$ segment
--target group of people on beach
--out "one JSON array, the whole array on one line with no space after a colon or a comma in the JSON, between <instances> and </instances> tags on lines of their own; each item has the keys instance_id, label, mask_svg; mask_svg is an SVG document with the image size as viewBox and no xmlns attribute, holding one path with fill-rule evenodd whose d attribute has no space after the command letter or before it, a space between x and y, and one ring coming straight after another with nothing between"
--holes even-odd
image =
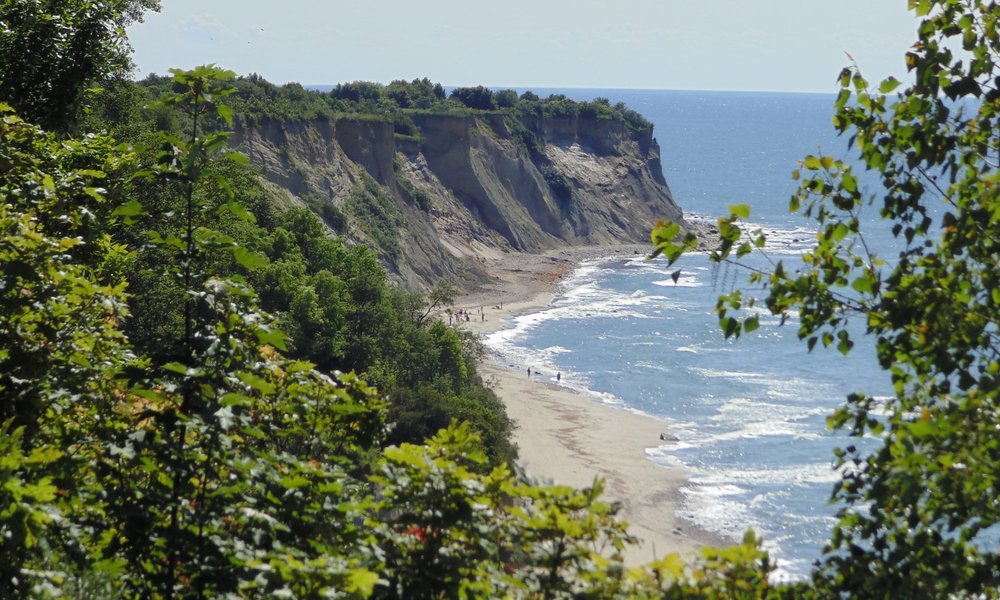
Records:
<instances>
[{"instance_id":1,"label":"group of people on beach","mask_svg":"<svg viewBox=\"0 0 1000 600\"><path fill-rule=\"evenodd\" d=\"M472 311L460 308L455 313L455 318L459 324L463 321L463 316L465 322L470 322L471 320ZM481 306L477 308L476 312L480 317L481 322L485 322L485 310ZM450 310L448 312L449 325L453 325L453 316Z\"/></svg>"}]
</instances>

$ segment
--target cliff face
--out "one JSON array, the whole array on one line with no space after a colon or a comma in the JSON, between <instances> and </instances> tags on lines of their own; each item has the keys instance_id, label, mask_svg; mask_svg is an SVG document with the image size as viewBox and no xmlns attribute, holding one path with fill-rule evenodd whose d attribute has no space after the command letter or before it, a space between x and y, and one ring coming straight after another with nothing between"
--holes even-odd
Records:
<instances>
[{"instance_id":1,"label":"cliff face","mask_svg":"<svg viewBox=\"0 0 1000 600\"><path fill-rule=\"evenodd\" d=\"M604 119L530 119L517 123L501 115L454 116L429 114L412 116L421 134L417 138L395 136L392 123L344 118L333 122L286 123L266 122L255 128L238 128L232 140L247 154L273 189L290 205L308 205L327 218L332 227L347 224L345 235L350 241L370 243L378 248L387 267L409 287L423 287L444 276L467 286L486 280L483 261L508 251L538 252L564 246L645 242L657 218L683 219L662 176L659 148L650 131L634 133L623 122ZM526 130L545 142L541 150L529 151L523 140Z\"/></svg>"}]
</instances>

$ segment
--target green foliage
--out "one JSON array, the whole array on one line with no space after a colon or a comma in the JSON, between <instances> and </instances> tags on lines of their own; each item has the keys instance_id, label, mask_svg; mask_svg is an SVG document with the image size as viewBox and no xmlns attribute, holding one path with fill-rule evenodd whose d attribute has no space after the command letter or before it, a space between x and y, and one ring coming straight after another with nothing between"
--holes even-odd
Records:
<instances>
[{"instance_id":1,"label":"green foliage","mask_svg":"<svg viewBox=\"0 0 1000 600\"><path fill-rule=\"evenodd\" d=\"M850 467L834 494L850 506L872 505L870 512L843 511L823 573L830 584L849 591L872 585L912 595L995 594L1000 582L996 551L980 535L1000 520L1000 514L982 498L997 486L996 442L988 431L998 419L998 324L997 272L1000 202L995 189L1000 177L995 159L999 146L1000 93L996 88L999 6L974 2L910 2L922 20L917 44L906 56L915 82L887 98L901 84L889 79L873 90L855 67L842 72L835 125L849 137L866 168L881 173L880 215L891 222L902 249L891 263L866 251L856 213L869 199L862 194L849 167L826 158L805 162L796 202L822 225L820 243L808 259L809 272L775 282L771 305L808 304L801 333L836 337L847 351L850 341L841 316L848 311L861 311L875 340L879 363L892 374L896 397L883 405L859 393L830 420L858 437L869 432L884 439L882 448L867 456L852 446L838 453L838 463ZM790 291L796 282L822 274L830 290L805 296ZM850 285L850 299L831 304L830 298Z\"/></svg>"},{"instance_id":2,"label":"green foliage","mask_svg":"<svg viewBox=\"0 0 1000 600\"><path fill-rule=\"evenodd\" d=\"M38 559L44 547L47 530L60 515L48 509L59 491L54 483L49 470L62 453L54 447L34 448L28 456L23 452L24 427L13 429L9 420L0 426L0 592L6 597L26 596L32 582L26 581L22 569L33 558Z\"/></svg>"},{"instance_id":3,"label":"green foliage","mask_svg":"<svg viewBox=\"0 0 1000 600\"><path fill-rule=\"evenodd\" d=\"M580 112L580 108L579 104L563 94L551 94L541 105L542 114L547 118L559 118L570 119L578 117Z\"/></svg>"},{"instance_id":4,"label":"green foliage","mask_svg":"<svg viewBox=\"0 0 1000 600\"><path fill-rule=\"evenodd\" d=\"M998 169L1000 96L996 86L1000 9L996 4L967 1L921 0L909 4L921 19L917 42L905 56L914 81L907 86L892 77L873 87L855 65L841 71L833 124L849 141L863 169L878 175L879 191L867 194L853 166L828 156L807 156L792 176L800 183L789 207L818 223L817 244L803 256L804 267L792 272L779 262L772 272L751 272L750 282L764 285L767 309L784 320L796 310L799 334L811 350L818 342L848 354L854 345L848 322L859 315L874 342L880 366L891 374L895 395L886 401L856 392L828 419L831 427L846 430L851 436L875 438L877 446L854 444L836 451L835 465L843 474L832 495L844 507L815 579L821 590L844 597L998 597L1000 570L993 535L1000 517L994 500L1000 459L996 437L1000 366L997 324L1000 320L997 269L1000 206ZM715 260L738 258L765 243L760 233L746 233L738 222L748 217L747 207L737 206L720 223L721 242ZM864 215L873 206L898 242L893 256L878 256L867 242ZM720 299L718 310L727 336L752 330L757 323L731 316L754 302L737 291ZM653 234L671 258L677 247L665 226Z\"/></svg>"},{"instance_id":5,"label":"green foliage","mask_svg":"<svg viewBox=\"0 0 1000 600\"><path fill-rule=\"evenodd\" d=\"M341 234L346 232L348 223L346 217L340 208L338 208L332 201L328 200L321 204L320 214L324 222L334 231Z\"/></svg>"},{"instance_id":6,"label":"green foliage","mask_svg":"<svg viewBox=\"0 0 1000 600\"><path fill-rule=\"evenodd\" d=\"M110 271L89 246L107 240L95 221L98 215L107 215L103 185L114 179L93 167L107 167L111 173L120 162L117 158L99 159L110 146L103 138L61 142L4 110L0 127L5 166L0 175L0 190L5 201L0 206L0 302L5 316L0 326L0 417L3 421L0 453L0 595L11 598L31 595L37 587L60 586L60 572L36 568L49 563L54 545L80 549L84 531L62 528L68 517L90 511L80 497L93 492L94 480L79 473L88 463L86 448L94 442L89 430L101 419L100 412L117 388L108 378L128 357L117 325L126 314L123 286L112 280ZM68 558L60 567L71 567Z\"/></svg>"},{"instance_id":7,"label":"green foliage","mask_svg":"<svg viewBox=\"0 0 1000 600\"><path fill-rule=\"evenodd\" d=\"M510 423L498 398L484 386L475 368L482 351L475 338L429 319L430 311L453 302L456 289L443 283L425 297L390 287L373 251L332 239L309 209L277 215L242 157L228 151L227 132L235 116L224 102L239 93L227 72L207 65L147 82L157 104L140 112L129 89L120 89L87 116L143 144L132 150L104 136L59 139L2 109L0 127L0 299L5 317L0 326L0 592L3 598L406 597L656 597L719 590L700 597L760 597L769 567L753 541L739 549L710 554L675 573L664 566L629 573L621 565L621 552L630 539L615 506L600 501L600 483L586 490L540 485L510 475ZM337 373L340 368L384 380L390 396L410 394L413 423L432 433L439 423L417 422L430 407L463 421L436 432L423 446L405 444L382 451L387 407L382 396L354 373ZM396 101L418 103L423 96L404 84L391 90ZM425 80L411 84L443 101L444 91ZM292 100L311 97L301 86L289 85L281 93ZM170 127L154 134L144 130L146 122ZM375 196L379 186L365 180L363 193ZM323 371L302 358L326 359ZM259 310L259 302L276 311L276 319Z\"/></svg>"},{"instance_id":8,"label":"green foliage","mask_svg":"<svg viewBox=\"0 0 1000 600\"><path fill-rule=\"evenodd\" d=\"M613 108L617 116L624 120L626 124L632 131L639 132L649 131L653 128L653 124L640 113L627 107L623 102L617 102Z\"/></svg>"},{"instance_id":9,"label":"green foliage","mask_svg":"<svg viewBox=\"0 0 1000 600\"><path fill-rule=\"evenodd\" d=\"M418 323L424 322L434 311L439 310L443 307L449 307L453 306L458 296L459 290L449 281L442 279L435 283L427 296L427 305L425 310L422 315L418 318Z\"/></svg>"},{"instance_id":10,"label":"green foliage","mask_svg":"<svg viewBox=\"0 0 1000 600\"><path fill-rule=\"evenodd\" d=\"M591 119L601 119L610 120L615 118L615 112L612 108L608 99L599 97L590 102L581 103L579 113L581 117Z\"/></svg>"},{"instance_id":11,"label":"green foliage","mask_svg":"<svg viewBox=\"0 0 1000 600\"><path fill-rule=\"evenodd\" d=\"M106 173L79 165L113 167L113 162L88 161L91 152L108 147L98 139L77 143L62 143L8 113L2 113L0 132L4 138L6 168L0 176L0 192L8 201L0 206L0 231L9 242L0 247L0 261L4 266L0 279L0 301L5 317L0 325L0 338L5 349L0 354L0 418L34 430L35 422L49 406L50 398L60 395L58 385L84 386L105 352L122 341L113 326L125 313L122 285L101 285L93 281L80 261L87 260L101 273L96 258L81 236L94 233L94 215L106 212L101 185L106 182Z\"/></svg>"},{"instance_id":12,"label":"green foliage","mask_svg":"<svg viewBox=\"0 0 1000 600\"><path fill-rule=\"evenodd\" d=\"M561 203L568 204L572 199L572 193L573 187L565 175L554 168L550 165L546 164L539 170L552 192Z\"/></svg>"},{"instance_id":13,"label":"green foliage","mask_svg":"<svg viewBox=\"0 0 1000 600\"><path fill-rule=\"evenodd\" d=\"M491 111L497 108L492 91L482 86L464 88L460 87L453 90L449 97L472 109L477 110Z\"/></svg>"},{"instance_id":14,"label":"green foliage","mask_svg":"<svg viewBox=\"0 0 1000 600\"><path fill-rule=\"evenodd\" d=\"M332 120L342 106L332 102L330 98L316 92L305 90L301 85L292 83L281 86L275 85L254 74L237 79L234 83L236 92L232 99L233 108L241 124L248 127L260 126L264 121L293 122L315 120Z\"/></svg>"},{"instance_id":15,"label":"green foliage","mask_svg":"<svg viewBox=\"0 0 1000 600\"><path fill-rule=\"evenodd\" d=\"M124 27L141 19L142 12L149 9L158 10L159 0L65 0L59 1L7 0L0 7L0 84L0 101L9 103L24 118L51 130L67 132L79 121L89 87L128 73L131 68L128 43L124 35Z\"/></svg>"},{"instance_id":16,"label":"green foliage","mask_svg":"<svg viewBox=\"0 0 1000 600\"><path fill-rule=\"evenodd\" d=\"M386 450L372 477L374 496L364 478L383 435L384 406L373 389L353 375L328 376L279 354L286 340L257 309L245 285L212 272L228 257L252 274L269 267L243 253L235 239L211 228L201 215L227 216L252 225L249 210L218 201L215 191L232 189L210 163L226 146L199 126L206 96L221 97L226 74L210 68L175 73L179 97L163 100L189 113L189 137L170 136L141 175L148 186L180 193L181 206L157 216L162 229L148 238L167 277L180 288L181 327L166 333L178 337L169 353L133 356L120 329L125 313L121 283L101 287L91 278L120 276L121 245L107 241L107 231L151 218L148 210L175 206L153 193L149 207L119 198L117 210L86 210L85 197L102 205L118 195L93 186L114 179L89 170L73 171L81 151L109 153L104 163L117 164L114 147L92 139L81 145L62 143L9 115L4 119L3 142L17 166L5 172L0 233L5 265L26 265L3 271L6 313L19 316L0 339L5 375L30 366L36 376L4 379L4 409L22 392L42 401L41 410L16 410L0 431L0 586L4 597L411 597L415 595L639 597L686 589L689 576L653 587L621 568L620 552L629 539L614 507L599 500L600 485L588 490L539 486L511 477L499 440L485 443L471 431L480 428L506 441L510 426L495 395L489 403L454 390L477 382L473 341L439 322L423 328L411 317L398 328L386 315L420 314L428 300L391 291L370 249L349 249L328 237L308 210L284 215L267 246L274 259L299 273L316 268L309 287L288 301L314 307L345 307L348 297L359 300L348 317L349 345L380 321L383 340L408 340L409 353L392 349L411 370L400 378L434 376L434 390L460 405L468 423L438 432L425 447L406 445ZM440 286L428 302L446 305L455 296L452 287ZM17 352L31 344L52 353L27 358ZM96 236L103 255L81 251ZM82 215L103 215L103 223L89 223ZM338 275L321 267L339 265ZM767 573L753 569L755 582Z\"/></svg>"},{"instance_id":17,"label":"green foliage","mask_svg":"<svg viewBox=\"0 0 1000 600\"><path fill-rule=\"evenodd\" d=\"M374 393L361 383L346 377L334 382L312 370L311 365L284 361L269 347L285 345L282 337L248 304L250 296L237 282L220 279L203 270L206 254L225 253L246 268L258 268L262 264L230 237L198 223L198 215L229 213L245 219L253 218L241 205L204 203L197 189L205 183L232 192L223 178L203 179L211 155L225 152L225 132L205 133L198 124L204 111L215 110L223 120L230 117L217 99L230 93L223 84L232 74L209 67L174 72L175 93L160 100L185 112L192 123L188 140L163 132L165 144L148 176L178 184L185 204L173 216L178 226L151 236L151 244L174 258L166 263L166 271L184 291L181 337L174 344L176 358L168 362L153 361L142 372L132 374L129 392L117 409L119 416L102 435L108 445L96 458L98 473L118 485L103 497L103 510L111 522L95 545L101 557L121 563L123 583L138 596L171 597L193 588L214 595L251 592L275 593L291 584L303 589L346 588L365 571L349 558L330 560L361 538L351 525L357 507L344 495L333 512L326 503L344 492L347 468L356 468L379 439L382 420ZM285 565L275 574L274 563Z\"/></svg>"},{"instance_id":18,"label":"green foliage","mask_svg":"<svg viewBox=\"0 0 1000 600\"><path fill-rule=\"evenodd\" d=\"M519 99L519 98L515 90L509 89L504 90L499 90L494 93L494 101L497 107L501 109L507 109L515 107Z\"/></svg>"},{"instance_id":19,"label":"green foliage","mask_svg":"<svg viewBox=\"0 0 1000 600\"><path fill-rule=\"evenodd\" d=\"M432 202L430 194L422 186L418 187L397 170L396 179L398 185L405 193L410 200L421 210L425 212L429 212L431 208Z\"/></svg>"},{"instance_id":20,"label":"green foliage","mask_svg":"<svg viewBox=\"0 0 1000 600\"><path fill-rule=\"evenodd\" d=\"M627 598L765 598L772 589L767 580L770 566L752 534L742 544L725 550L706 549L698 560L688 563L675 553L645 567L629 570L622 563L622 551L634 541L617 515L619 506L600 501L603 484L599 479L591 488L576 490L566 486L540 485L526 478L513 476L504 464L483 472L486 460L468 426L453 426L438 433L423 446L405 444L387 449L373 478L381 499L371 522L378 545L386 555L376 596L386 598L434 597Z\"/></svg>"},{"instance_id":21,"label":"green foliage","mask_svg":"<svg viewBox=\"0 0 1000 600\"><path fill-rule=\"evenodd\" d=\"M509 114L505 114L504 119L513 137L521 147L525 149L530 157L537 158L544 156L544 148L545 144L543 136L525 126L521 119Z\"/></svg>"},{"instance_id":22,"label":"green foliage","mask_svg":"<svg viewBox=\"0 0 1000 600\"><path fill-rule=\"evenodd\" d=\"M374 243L380 249L392 259L400 258L402 250L398 238L398 231L405 223L404 218L382 188L369 175L364 174L364 180L351 191L345 201L345 208L357 219L361 229Z\"/></svg>"},{"instance_id":23,"label":"green foliage","mask_svg":"<svg viewBox=\"0 0 1000 600\"><path fill-rule=\"evenodd\" d=\"M494 91L482 86L455 88L447 99L442 86L423 78L409 82L397 80L386 86L372 82L359 81L339 84L328 93L306 90L296 83L278 87L255 74L235 81L236 93L232 99L234 113L242 126L256 127L268 120L284 122L349 118L393 123L396 140L421 143L422 137L413 117L420 114L437 114L474 115L484 113L503 114L509 128L517 140L533 155L541 154L544 144L537 130L537 119L554 118L620 120L633 132L643 132L652 129L652 123L622 103L611 104L605 97L588 102L578 102L558 93L543 100L530 91L519 96L512 90ZM154 98L169 91L169 79L152 77L143 82ZM166 126L172 117L167 114L159 114L155 117Z\"/></svg>"}]
</instances>

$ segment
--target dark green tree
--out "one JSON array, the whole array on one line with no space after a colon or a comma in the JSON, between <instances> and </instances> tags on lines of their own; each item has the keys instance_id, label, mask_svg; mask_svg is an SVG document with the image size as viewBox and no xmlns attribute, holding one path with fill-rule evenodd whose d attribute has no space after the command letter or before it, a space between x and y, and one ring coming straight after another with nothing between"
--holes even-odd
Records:
<instances>
[{"instance_id":1,"label":"dark green tree","mask_svg":"<svg viewBox=\"0 0 1000 600\"><path fill-rule=\"evenodd\" d=\"M88 87L128 75L132 69L129 46L124 31L126 26L140 20L145 11L159 9L159 0L7 0L0 5L0 100L9 103L22 117L47 129L63 132L70 130L80 118Z\"/></svg>"},{"instance_id":2,"label":"dark green tree","mask_svg":"<svg viewBox=\"0 0 1000 600\"><path fill-rule=\"evenodd\" d=\"M478 110L496 110L496 104L494 100L494 95L491 90L480 85L475 87L462 87L456 88L450 93L450 98L458 101L467 107Z\"/></svg>"}]
</instances>

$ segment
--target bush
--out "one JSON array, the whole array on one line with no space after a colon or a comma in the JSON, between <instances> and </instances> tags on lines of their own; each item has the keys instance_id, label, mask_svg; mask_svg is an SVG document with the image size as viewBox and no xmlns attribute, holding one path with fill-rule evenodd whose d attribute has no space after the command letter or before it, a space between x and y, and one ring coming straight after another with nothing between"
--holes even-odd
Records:
<instances>
[{"instance_id":1,"label":"bush","mask_svg":"<svg viewBox=\"0 0 1000 600\"><path fill-rule=\"evenodd\" d=\"M326 200L321 205L320 214L325 223L334 231L340 234L346 233L347 228L347 219L345 214L336 206L332 200Z\"/></svg>"},{"instance_id":2,"label":"bush","mask_svg":"<svg viewBox=\"0 0 1000 600\"><path fill-rule=\"evenodd\" d=\"M553 193L564 205L572 199L572 186L569 180L565 176L550 165L543 165L540 170L546 182L549 186Z\"/></svg>"},{"instance_id":3,"label":"bush","mask_svg":"<svg viewBox=\"0 0 1000 600\"><path fill-rule=\"evenodd\" d=\"M398 237L399 230L405 223L404 219L385 192L369 175L365 174L363 182L352 190L345 201L345 206L357 219L363 232L390 258L397 259L402 255Z\"/></svg>"},{"instance_id":4,"label":"bush","mask_svg":"<svg viewBox=\"0 0 1000 600\"><path fill-rule=\"evenodd\" d=\"M492 91L480 85L472 88L455 88L450 95L451 98L457 100L465 106L477 110L495 110L497 106L494 100Z\"/></svg>"}]
</instances>

